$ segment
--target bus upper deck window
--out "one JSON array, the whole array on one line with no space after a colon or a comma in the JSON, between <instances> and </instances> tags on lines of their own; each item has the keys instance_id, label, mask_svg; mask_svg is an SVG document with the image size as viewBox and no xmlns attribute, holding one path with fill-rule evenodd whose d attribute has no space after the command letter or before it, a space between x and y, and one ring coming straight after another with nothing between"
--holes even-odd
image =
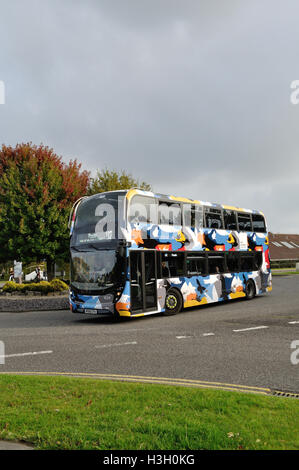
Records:
<instances>
[{"instance_id":1,"label":"bus upper deck window","mask_svg":"<svg viewBox=\"0 0 299 470\"><path fill-rule=\"evenodd\" d=\"M238 213L238 219L239 231L252 231L251 217L250 214L244 213Z\"/></svg>"},{"instance_id":2,"label":"bus upper deck window","mask_svg":"<svg viewBox=\"0 0 299 470\"><path fill-rule=\"evenodd\" d=\"M222 214L222 210L211 207L206 207L205 210L205 225L207 228L222 229L223 227Z\"/></svg>"},{"instance_id":3,"label":"bus upper deck window","mask_svg":"<svg viewBox=\"0 0 299 470\"><path fill-rule=\"evenodd\" d=\"M179 203L170 203L162 201L160 201L159 204L159 210L158 223L162 224L171 225L182 225L182 221L181 206Z\"/></svg>"},{"instance_id":4,"label":"bus upper deck window","mask_svg":"<svg viewBox=\"0 0 299 470\"><path fill-rule=\"evenodd\" d=\"M190 227L198 229L198 230L203 228L203 208L201 205L193 204L184 204L183 207L184 224L186 227Z\"/></svg>"},{"instance_id":5,"label":"bus upper deck window","mask_svg":"<svg viewBox=\"0 0 299 470\"><path fill-rule=\"evenodd\" d=\"M237 230L237 226L236 215L235 211L231 210L225 210L223 211L224 221L224 228L228 230Z\"/></svg>"},{"instance_id":6,"label":"bus upper deck window","mask_svg":"<svg viewBox=\"0 0 299 470\"><path fill-rule=\"evenodd\" d=\"M130 203L128 211L128 221L131 223L146 223L157 224L157 204L154 198L152 198L145 196L135 195Z\"/></svg>"},{"instance_id":7,"label":"bus upper deck window","mask_svg":"<svg viewBox=\"0 0 299 470\"><path fill-rule=\"evenodd\" d=\"M265 220L263 216L260 214L252 214L252 219L253 231L256 232L266 232Z\"/></svg>"}]
</instances>

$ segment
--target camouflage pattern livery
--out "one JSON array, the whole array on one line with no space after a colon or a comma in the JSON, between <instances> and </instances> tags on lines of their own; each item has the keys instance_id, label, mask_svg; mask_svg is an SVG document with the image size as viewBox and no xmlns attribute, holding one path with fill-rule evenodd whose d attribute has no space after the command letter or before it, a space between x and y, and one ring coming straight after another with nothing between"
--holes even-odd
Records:
<instances>
[{"instance_id":1,"label":"camouflage pattern livery","mask_svg":"<svg viewBox=\"0 0 299 470\"><path fill-rule=\"evenodd\" d=\"M131 189L126 194L126 226L121 228L123 238L126 242L126 256L129 257L130 251L143 250L154 250L158 252L196 252L200 253L211 252L259 252L262 260L258 269L250 272L227 272L205 275L169 277L161 279L156 279L156 308L146 312L134 313L131 308L131 297L130 274L128 265L126 280L121 294L117 300L113 300L113 295L91 296L77 295L80 305L76 302L71 292L70 298L71 310L76 311L82 311L91 313L95 309L98 313L103 312L112 314L116 312L121 316L133 317L165 311L165 305L166 293L169 288L176 289L182 294L183 307L197 306L220 301L246 297L246 285L250 279L254 282L256 296L272 290L272 280L270 268L269 247L267 231L259 232L218 229L213 227L207 228L201 226L195 227L182 224L162 224L130 219L129 214L130 205L134 203L135 196L150 198L167 203L178 203L182 209L184 203L201 208L218 209L247 214L263 214L258 211L210 203L201 201L162 195L136 189ZM73 216L72 226L75 221Z\"/></svg>"}]
</instances>

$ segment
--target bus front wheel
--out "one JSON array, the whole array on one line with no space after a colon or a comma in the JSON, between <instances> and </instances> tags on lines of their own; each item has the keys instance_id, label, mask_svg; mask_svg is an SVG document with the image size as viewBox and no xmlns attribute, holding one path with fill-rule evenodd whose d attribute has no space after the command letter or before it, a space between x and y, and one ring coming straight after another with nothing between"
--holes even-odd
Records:
<instances>
[{"instance_id":1,"label":"bus front wheel","mask_svg":"<svg viewBox=\"0 0 299 470\"><path fill-rule=\"evenodd\" d=\"M245 292L246 296L246 299L249 300L254 298L256 292L255 291L255 286L252 280L249 280L246 284Z\"/></svg>"},{"instance_id":2,"label":"bus front wheel","mask_svg":"<svg viewBox=\"0 0 299 470\"><path fill-rule=\"evenodd\" d=\"M166 294L165 303L165 310L164 315L173 315L181 311L182 307L182 298L179 292L174 289L169 289Z\"/></svg>"}]
</instances>

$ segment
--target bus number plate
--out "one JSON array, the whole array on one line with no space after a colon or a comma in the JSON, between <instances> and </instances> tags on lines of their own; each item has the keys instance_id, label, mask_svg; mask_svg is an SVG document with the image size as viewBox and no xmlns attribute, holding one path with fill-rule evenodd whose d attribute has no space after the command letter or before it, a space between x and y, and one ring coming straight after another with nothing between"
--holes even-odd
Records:
<instances>
[{"instance_id":1,"label":"bus number plate","mask_svg":"<svg viewBox=\"0 0 299 470\"><path fill-rule=\"evenodd\" d=\"M97 313L97 310L91 309L84 309L84 313L88 313L95 314Z\"/></svg>"}]
</instances>

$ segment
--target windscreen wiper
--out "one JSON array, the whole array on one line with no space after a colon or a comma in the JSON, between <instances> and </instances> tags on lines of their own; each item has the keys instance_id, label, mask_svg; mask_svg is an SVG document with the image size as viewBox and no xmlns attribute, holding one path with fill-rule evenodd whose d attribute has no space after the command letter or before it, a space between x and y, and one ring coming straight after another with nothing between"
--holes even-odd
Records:
<instances>
[{"instance_id":1,"label":"windscreen wiper","mask_svg":"<svg viewBox=\"0 0 299 470\"><path fill-rule=\"evenodd\" d=\"M97 246L92 244L88 244L88 246L95 249L99 251L102 250L102 249Z\"/></svg>"},{"instance_id":2,"label":"windscreen wiper","mask_svg":"<svg viewBox=\"0 0 299 470\"><path fill-rule=\"evenodd\" d=\"M80 250L74 246L69 247L72 248L70 249L78 252L82 251Z\"/></svg>"}]
</instances>

